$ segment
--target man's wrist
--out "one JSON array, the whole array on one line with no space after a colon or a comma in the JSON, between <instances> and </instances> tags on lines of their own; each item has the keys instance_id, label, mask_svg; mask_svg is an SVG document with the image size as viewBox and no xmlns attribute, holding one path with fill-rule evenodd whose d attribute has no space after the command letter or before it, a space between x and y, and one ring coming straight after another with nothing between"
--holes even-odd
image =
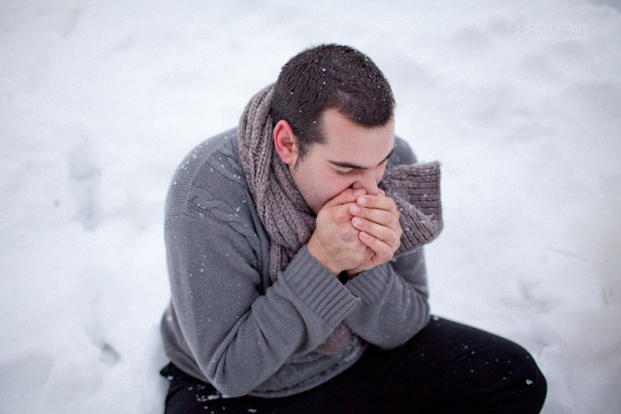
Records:
<instances>
[{"instance_id":1,"label":"man's wrist","mask_svg":"<svg viewBox=\"0 0 621 414\"><path fill-rule=\"evenodd\" d=\"M317 241L314 237L310 237L312 238L307 242L306 247L309 253L323 266L331 273L337 277L344 269L338 269L334 264L330 262L329 257L323 250L319 241Z\"/></svg>"},{"instance_id":2,"label":"man's wrist","mask_svg":"<svg viewBox=\"0 0 621 414\"><path fill-rule=\"evenodd\" d=\"M353 269L351 270L347 270L343 272L345 275L347 280L351 280L352 279L356 276L362 272L362 270L359 270Z\"/></svg>"}]
</instances>

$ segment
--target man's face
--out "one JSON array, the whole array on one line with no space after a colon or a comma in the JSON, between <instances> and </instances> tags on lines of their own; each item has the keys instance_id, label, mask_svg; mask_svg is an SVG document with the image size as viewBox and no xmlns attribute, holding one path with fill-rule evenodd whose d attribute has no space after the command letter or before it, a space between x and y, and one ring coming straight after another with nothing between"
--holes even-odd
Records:
<instances>
[{"instance_id":1,"label":"man's face","mask_svg":"<svg viewBox=\"0 0 621 414\"><path fill-rule=\"evenodd\" d=\"M394 120L389 121L385 126L368 128L357 124L333 109L327 109L322 115L321 123L325 143L312 143L302 160L295 153L293 162L289 166L293 179L306 202L316 215L326 202L348 188L363 189L369 194L377 194L377 185L383 177L387 160L394 148Z\"/></svg>"}]
</instances>

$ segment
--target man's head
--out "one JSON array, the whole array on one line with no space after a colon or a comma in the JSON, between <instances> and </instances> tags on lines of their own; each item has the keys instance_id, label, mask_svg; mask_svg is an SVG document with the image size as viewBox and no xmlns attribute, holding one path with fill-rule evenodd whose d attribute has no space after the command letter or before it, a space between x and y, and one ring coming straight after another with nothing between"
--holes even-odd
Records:
<instances>
[{"instance_id":1,"label":"man's head","mask_svg":"<svg viewBox=\"0 0 621 414\"><path fill-rule=\"evenodd\" d=\"M387 160L394 146L394 99L388 83L381 72L368 57L347 46L325 45L304 51L290 60L283 68L276 85L270 110L274 121L274 135L275 149L284 163L288 164L294 181L311 210L317 214L326 202L348 188L361 188L372 194L377 194L377 185L383 176Z\"/></svg>"},{"instance_id":2,"label":"man's head","mask_svg":"<svg viewBox=\"0 0 621 414\"><path fill-rule=\"evenodd\" d=\"M275 125L283 119L289 124L298 141L299 158L303 158L311 145L324 142L325 138L321 129L321 115L327 109L332 108L359 125L370 128L386 125L393 118L395 102L390 86L379 68L364 54L348 46L330 44L315 47L305 50L294 57L284 65L275 86L270 109L270 114Z\"/></svg>"}]
</instances>

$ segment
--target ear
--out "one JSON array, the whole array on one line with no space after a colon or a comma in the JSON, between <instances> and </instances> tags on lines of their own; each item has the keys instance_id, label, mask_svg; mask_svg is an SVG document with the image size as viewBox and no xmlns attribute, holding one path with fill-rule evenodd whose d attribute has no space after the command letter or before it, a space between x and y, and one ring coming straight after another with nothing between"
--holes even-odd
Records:
<instances>
[{"instance_id":1,"label":"ear","mask_svg":"<svg viewBox=\"0 0 621 414\"><path fill-rule=\"evenodd\" d=\"M276 125L273 132L274 143L276 151L284 163L290 165L294 163L297 158L297 147L296 138L290 126L287 121L281 120Z\"/></svg>"}]
</instances>

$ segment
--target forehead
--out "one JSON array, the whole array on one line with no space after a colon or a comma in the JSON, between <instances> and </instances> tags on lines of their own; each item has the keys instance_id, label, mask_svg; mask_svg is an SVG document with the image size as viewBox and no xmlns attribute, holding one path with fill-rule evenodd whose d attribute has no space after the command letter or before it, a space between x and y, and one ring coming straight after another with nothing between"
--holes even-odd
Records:
<instances>
[{"instance_id":1,"label":"forehead","mask_svg":"<svg viewBox=\"0 0 621 414\"><path fill-rule=\"evenodd\" d=\"M331 161L350 163L371 169L383 161L394 148L394 119L383 126L370 128L357 124L334 109L326 109L322 115L320 124L325 142L311 147L312 151L327 158Z\"/></svg>"}]
</instances>

